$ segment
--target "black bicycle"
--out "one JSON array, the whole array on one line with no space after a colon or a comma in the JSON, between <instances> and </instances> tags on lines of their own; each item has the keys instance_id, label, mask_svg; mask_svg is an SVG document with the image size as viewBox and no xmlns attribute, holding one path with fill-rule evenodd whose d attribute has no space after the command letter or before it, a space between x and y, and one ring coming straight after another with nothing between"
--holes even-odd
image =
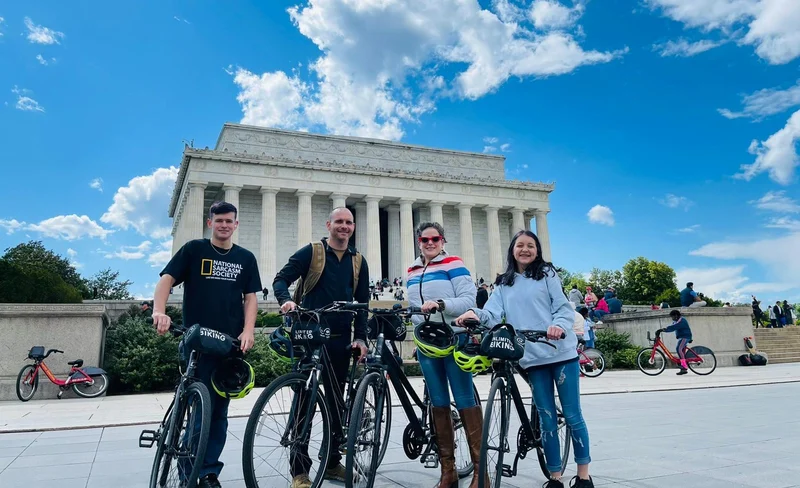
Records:
<instances>
[{"instance_id":1,"label":"black bicycle","mask_svg":"<svg viewBox=\"0 0 800 488\"><path fill-rule=\"evenodd\" d=\"M202 328L198 324L187 329L172 325L170 331L174 337L182 337L183 347L189 348L190 352L186 367L179 378L174 397L157 430L143 430L139 438L139 447L150 448L156 443L157 449L151 472L150 484L151 488L196 486L206 451L211 421L211 399L207 386L194 376L200 355L205 353L191 344L195 341L200 342L199 337L204 334L212 334L223 350L214 350L223 356L239 350L240 342L224 333ZM152 317L147 320L152 324Z\"/></svg>"},{"instance_id":2,"label":"black bicycle","mask_svg":"<svg viewBox=\"0 0 800 488\"><path fill-rule=\"evenodd\" d=\"M325 307L313 310L299 308L286 314L292 321L290 334L293 346L298 346L303 355L293 364L292 371L275 379L264 389L254 405L248 420L243 441L243 469L247 488L282 486L291 485L294 476L307 475L312 488L316 488L322 481L331 453L335 450L342 451L345 447L333 441L343 442L346 436L358 363L358 350L353 350L351 367L344 392L340 392L338 387L321 389L321 381L334 377L326 344L330 336L330 330L321 325L320 316L333 313L355 313L368 310L368 303L335 302ZM344 430L337 437L332 430L332 415L338 415ZM326 395L333 395L339 411L330 412L325 399Z\"/></svg>"},{"instance_id":3,"label":"black bicycle","mask_svg":"<svg viewBox=\"0 0 800 488\"><path fill-rule=\"evenodd\" d=\"M371 488L388 443L391 425L391 404L389 383L393 385L409 423L403 431L403 449L409 459L418 459L427 468L436 468L440 465L435 431L433 427L430 398L426 386L421 399L407 378L397 357L388 347L386 341L400 339L405 335L406 319L413 315L425 315L416 307L405 308L373 309L370 323L376 326L368 331L371 342L364 375L359 383L350 419L345 466L345 485L349 488L353 486ZM461 419L455 404L451 402L451 414L453 418L455 437L456 469L460 478L468 476L473 472L474 467L469 455L469 450ZM453 328L456 334L467 333L465 328ZM480 403L478 392L473 385L476 402ZM402 331L393 330L402 326ZM419 408L420 414L415 411L415 407Z\"/></svg>"},{"instance_id":4,"label":"black bicycle","mask_svg":"<svg viewBox=\"0 0 800 488\"><path fill-rule=\"evenodd\" d=\"M549 479L550 474L545 461L539 413L531 399L531 416L528 415L528 407L524 404L514 376L515 372L527 377L516 361L496 360L493 365L492 382L484 414L481 452L479 466L479 488L490 488L486 486L487 479L492 488L500 488L503 477L512 477L517 475L518 461L526 458L528 452L535 448L542 473ZM557 427L562 453L562 472L566 469L571 439L571 429L567 424L561 409L557 404ZM512 451L507 437L510 426L510 414L512 403L521 422L516 439L517 451L512 465L504 464L504 456ZM527 341L543 343L555 348L556 346L547 341L547 333L538 331L520 331ZM478 321L464 320L464 326L471 330L481 327Z\"/></svg>"}]
</instances>

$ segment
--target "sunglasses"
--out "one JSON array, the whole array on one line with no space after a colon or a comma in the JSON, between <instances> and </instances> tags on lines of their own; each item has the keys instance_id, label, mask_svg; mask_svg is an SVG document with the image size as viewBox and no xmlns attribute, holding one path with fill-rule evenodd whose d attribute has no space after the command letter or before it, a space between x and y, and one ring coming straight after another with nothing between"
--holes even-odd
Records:
<instances>
[{"instance_id":1,"label":"sunglasses","mask_svg":"<svg viewBox=\"0 0 800 488\"><path fill-rule=\"evenodd\" d=\"M423 244L427 244L429 241L433 243L437 243L444 240L445 239L441 236L435 236L431 237L420 237L419 236L418 241Z\"/></svg>"}]
</instances>

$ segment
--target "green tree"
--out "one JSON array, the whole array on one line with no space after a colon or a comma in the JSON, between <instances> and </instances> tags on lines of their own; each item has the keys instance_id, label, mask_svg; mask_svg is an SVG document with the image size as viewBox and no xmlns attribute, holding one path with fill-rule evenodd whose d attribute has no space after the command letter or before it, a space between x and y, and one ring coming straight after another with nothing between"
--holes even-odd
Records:
<instances>
[{"instance_id":1,"label":"green tree","mask_svg":"<svg viewBox=\"0 0 800 488\"><path fill-rule=\"evenodd\" d=\"M615 289L618 296L623 296L625 284L622 273L618 270L602 270L598 268L593 268L589 276L588 284L592 287L594 292L598 297L598 299L602 298L603 291L610 287Z\"/></svg>"},{"instance_id":2,"label":"green tree","mask_svg":"<svg viewBox=\"0 0 800 488\"><path fill-rule=\"evenodd\" d=\"M123 281L119 279L119 272L110 270L112 268L107 268L98 272L89 279L84 282L90 292L93 299L110 300L128 300L134 298L127 288L133 283L129 280Z\"/></svg>"},{"instance_id":3,"label":"green tree","mask_svg":"<svg viewBox=\"0 0 800 488\"><path fill-rule=\"evenodd\" d=\"M676 307L680 307L680 292L674 287L664 291L655 298L655 304L659 305L664 302L668 303L670 307L674 308Z\"/></svg>"},{"instance_id":4,"label":"green tree","mask_svg":"<svg viewBox=\"0 0 800 488\"><path fill-rule=\"evenodd\" d=\"M23 268L13 264L4 259L0 259L0 303L80 303L82 299L81 293L69 284L65 283L61 276L49 270L37 267Z\"/></svg>"},{"instance_id":5,"label":"green tree","mask_svg":"<svg viewBox=\"0 0 800 488\"><path fill-rule=\"evenodd\" d=\"M582 274L576 273L573 274L564 268L560 268L558 271L559 278L561 279L563 287L569 292L573 285L577 285L578 289L583 293L585 293L585 289L588 283Z\"/></svg>"},{"instance_id":6,"label":"green tree","mask_svg":"<svg viewBox=\"0 0 800 488\"><path fill-rule=\"evenodd\" d=\"M83 280L73 265L65 258L45 248L41 241L30 241L11 248L6 249L2 259L25 271L35 268L46 270L61 277L64 282L79 291L83 298L89 298L89 292Z\"/></svg>"},{"instance_id":7,"label":"green tree","mask_svg":"<svg viewBox=\"0 0 800 488\"><path fill-rule=\"evenodd\" d=\"M675 271L665 263L649 260L643 257L638 257L627 262L623 267L624 293L617 293L625 302L645 304L654 303L659 295L665 291L676 287L675 280Z\"/></svg>"}]
</instances>

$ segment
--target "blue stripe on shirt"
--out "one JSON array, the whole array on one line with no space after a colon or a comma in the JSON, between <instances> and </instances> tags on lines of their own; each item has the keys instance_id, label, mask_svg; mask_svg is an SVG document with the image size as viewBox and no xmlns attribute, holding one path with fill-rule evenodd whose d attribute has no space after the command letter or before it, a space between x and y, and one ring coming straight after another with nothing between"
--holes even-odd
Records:
<instances>
[{"instance_id":1,"label":"blue stripe on shirt","mask_svg":"<svg viewBox=\"0 0 800 488\"><path fill-rule=\"evenodd\" d=\"M428 271L418 277L414 277L409 279L407 285L409 287L420 284L420 278L424 277L424 282L427 282L439 280L448 280L449 282L448 271L438 270L436 271Z\"/></svg>"}]
</instances>

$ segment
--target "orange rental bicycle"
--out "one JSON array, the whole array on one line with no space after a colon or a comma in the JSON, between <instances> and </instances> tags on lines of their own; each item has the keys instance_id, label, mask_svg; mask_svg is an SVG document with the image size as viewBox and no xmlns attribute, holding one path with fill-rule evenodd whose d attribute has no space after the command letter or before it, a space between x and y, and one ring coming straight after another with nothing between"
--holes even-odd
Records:
<instances>
[{"instance_id":1,"label":"orange rental bicycle","mask_svg":"<svg viewBox=\"0 0 800 488\"><path fill-rule=\"evenodd\" d=\"M674 355L666 346L661 338L661 332L657 330L655 339L652 339L650 331L647 332L648 339L653 345L640 351L637 357L637 365L640 370L647 375L654 376L661 374L665 370L667 363L667 358L675 364L680 366L680 358ZM693 372L699 375L707 375L712 373L716 369L717 363L716 357L711 349L705 346L695 346L693 347L687 347L685 357L688 368Z\"/></svg>"}]
</instances>

